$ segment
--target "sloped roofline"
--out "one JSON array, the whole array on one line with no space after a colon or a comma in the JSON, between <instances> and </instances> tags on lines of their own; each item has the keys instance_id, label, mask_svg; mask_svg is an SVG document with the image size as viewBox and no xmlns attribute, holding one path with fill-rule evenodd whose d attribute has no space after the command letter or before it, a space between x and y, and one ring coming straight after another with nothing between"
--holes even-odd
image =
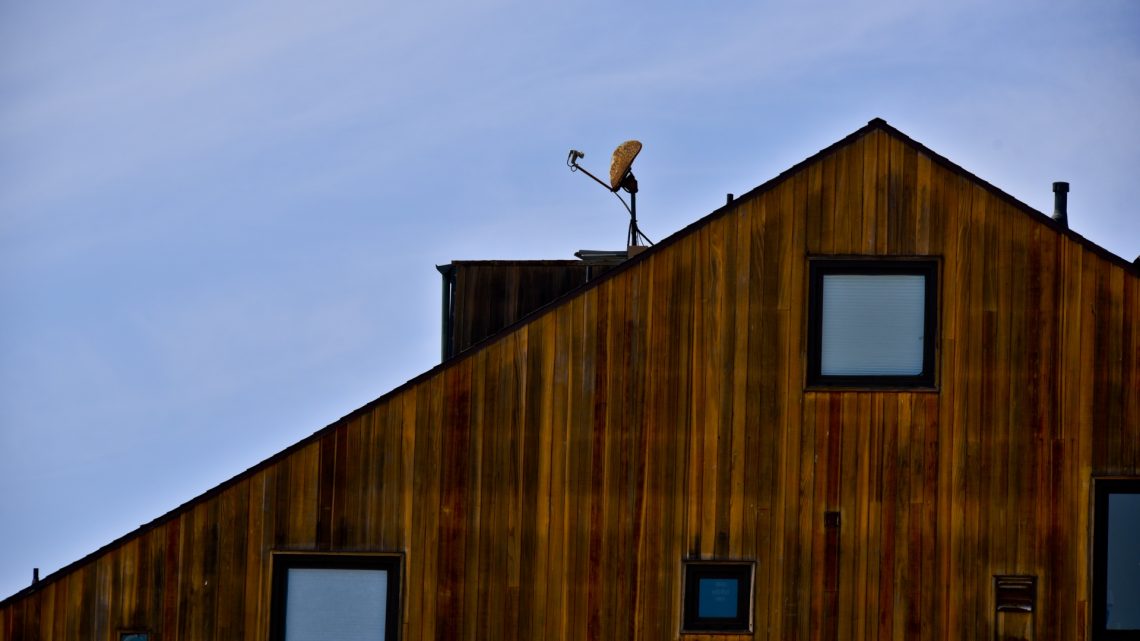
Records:
<instances>
[{"instance_id":1,"label":"sloped roofline","mask_svg":"<svg viewBox=\"0 0 1140 641\"><path fill-rule=\"evenodd\" d=\"M545 265L554 266L580 265L585 266L593 264L591 263L577 259L496 259L492 260L453 260L445 265L480 266L541 266Z\"/></svg>"},{"instance_id":2,"label":"sloped roofline","mask_svg":"<svg viewBox=\"0 0 1140 641\"><path fill-rule=\"evenodd\" d=\"M141 535L164 525L193 508L322 438L333 430L418 384L450 368L543 314L567 302L684 238L710 222L726 215L743 199L753 197L772 189L817 160L873 131L882 131L924 154L944 168L972 181L1040 223L1062 234L1098 256L1122 268L1128 273L1140 278L1140 267L1096 244L930 149L887 123L884 119L876 117L854 132L799 162L772 178L681 229L638 255L625 261L596 278L542 306L449 359L416 376L295 443L206 491L75 561L42 578L39 582L27 587L0 601L0 606L5 606L45 587L85 564ZM533 261L452 261L461 264L494 264L547 262L552 265L583 262L567 260Z\"/></svg>"},{"instance_id":3,"label":"sloped roofline","mask_svg":"<svg viewBox=\"0 0 1140 641\"><path fill-rule=\"evenodd\" d=\"M1036 221L1066 236L1100 257L1121 267L1133 275L1140 276L1140 267L1093 242L1042 212L1037 210L910 137L881 118L876 117L854 132L785 170L776 176L668 237L652 249L670 244L710 221L726 214L739 200L759 195L773 188L800 171L809 164L875 130L882 131L900 140L912 148L929 157L938 165L977 184L995 196L1013 206ZM615 269L598 279L600 280L621 269Z\"/></svg>"},{"instance_id":4,"label":"sloped roofline","mask_svg":"<svg viewBox=\"0 0 1140 641\"><path fill-rule=\"evenodd\" d=\"M946 158L892 126L881 118L874 118L856 134L875 127L901 140L913 148L928 156L935 162L945 168L976 183L994 195L1012 205L1038 222L1068 237L1100 257L1121 267L1136 276L1140 276L1140 266L1112 252L1088 239L1064 225L1059 223L1050 216L1039 211ZM849 140L851 135L843 140Z\"/></svg>"}]
</instances>

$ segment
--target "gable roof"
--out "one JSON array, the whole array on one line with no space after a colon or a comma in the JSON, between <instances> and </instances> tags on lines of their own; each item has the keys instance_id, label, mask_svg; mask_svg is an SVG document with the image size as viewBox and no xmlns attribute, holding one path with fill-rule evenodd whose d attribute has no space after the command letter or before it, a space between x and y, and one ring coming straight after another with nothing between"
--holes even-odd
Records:
<instances>
[{"instance_id":1,"label":"gable roof","mask_svg":"<svg viewBox=\"0 0 1140 641\"><path fill-rule=\"evenodd\" d=\"M597 278L542 306L456 355L343 416L294 444L239 473L225 481L45 577L40 581L0 601L0 605L5 605L38 590L83 565L140 535L159 527L233 486L319 440L334 429L414 386L437 375L515 331L539 316L574 299L692 234L711 222L729 214L741 200L756 197L773 189L821 158L874 131L881 131L930 158L933 162L955 174L962 176L1036 221L1067 237L1101 258L1124 269L1126 273L1140 277L1140 267L1108 251L938 154L891 126L882 118L875 118L851 134L808 157L772 178L662 240L654 246L608 271ZM494 261L456 261L465 263L488 262ZM549 261L558 265L567 261Z\"/></svg>"}]
</instances>

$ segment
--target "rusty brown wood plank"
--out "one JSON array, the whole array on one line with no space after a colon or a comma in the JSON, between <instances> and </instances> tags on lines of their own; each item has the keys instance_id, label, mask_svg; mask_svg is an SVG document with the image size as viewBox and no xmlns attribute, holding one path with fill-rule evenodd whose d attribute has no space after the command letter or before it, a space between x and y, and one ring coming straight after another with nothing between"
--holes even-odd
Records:
<instances>
[{"instance_id":1,"label":"rusty brown wood plank","mask_svg":"<svg viewBox=\"0 0 1140 641\"><path fill-rule=\"evenodd\" d=\"M418 549L417 553L409 552L409 563L414 579L409 581L411 601L409 608L419 620L410 620L409 633L424 640L435 638L438 558L438 516L440 501L440 471L438 455L442 446L440 425L442 416L439 400L442 394L442 382L438 377L415 386L417 407L416 412L417 437L416 450L417 469L421 470L415 494L420 507L420 517L412 550Z\"/></svg>"},{"instance_id":2,"label":"rusty brown wood plank","mask_svg":"<svg viewBox=\"0 0 1140 641\"><path fill-rule=\"evenodd\" d=\"M1022 219L1013 208L1002 207L997 223L996 256L1001 256L999 270L1009 276L998 281L997 356L999 365L996 383L995 404L997 448L1000 465L996 470L998 480L995 501L1003 529L995 547L993 564L995 573L1021 571L1018 559L1018 550L1025 535L1019 520L1019 504L1026 498L1019 479L1027 468L1025 455L1033 444L1021 440L1025 425L1021 395L1025 382L1023 334L1019 331L1024 308L1026 275L1024 263L1024 244L1020 241L1020 230L1016 224Z\"/></svg>"},{"instance_id":3,"label":"rusty brown wood plank","mask_svg":"<svg viewBox=\"0 0 1140 641\"><path fill-rule=\"evenodd\" d=\"M330 521L330 545L336 549L344 549L347 541L347 535L348 523L346 511L346 495L349 471L348 460L348 432L351 424L343 422L333 431L335 435L332 483ZM394 525L398 522L390 518L386 520ZM378 413L373 411L368 413L374 416ZM386 409L388 405L383 405L380 410ZM393 451L393 448L386 448L387 451ZM382 541L383 546L387 541Z\"/></svg>"},{"instance_id":4,"label":"rusty brown wood plank","mask_svg":"<svg viewBox=\"0 0 1140 641\"><path fill-rule=\"evenodd\" d=\"M622 335L629 346L624 355L626 376L620 377L623 390L620 419L625 428L619 461L623 471L620 480L624 489L624 506L615 506L621 520L624 535L618 555L621 560L619 582L612 587L621 604L613 636L633 639L636 635L640 604L643 556L646 535L644 519L648 485L647 461L650 445L647 439L646 420L647 388L652 373L647 367L649 304L650 269L642 263L628 275L628 288Z\"/></svg>"},{"instance_id":5,"label":"rusty brown wood plank","mask_svg":"<svg viewBox=\"0 0 1140 641\"><path fill-rule=\"evenodd\" d=\"M569 408L573 377L570 372L572 357L570 346L573 333L573 303L557 310L554 317L553 374L550 392L551 416L549 429L551 442L550 467L550 522L547 555L549 586L547 593L545 630L547 638L561 638L565 636L565 614L568 604L567 555L569 535L567 525L570 521L569 507L570 483L567 470L571 451L568 428L570 419Z\"/></svg>"},{"instance_id":6,"label":"rusty brown wood plank","mask_svg":"<svg viewBox=\"0 0 1140 641\"><path fill-rule=\"evenodd\" d=\"M920 256L925 255L936 255L931 249L931 239L932 229L936 233L940 226L937 220L932 222L932 209L938 209L932 202L938 195L934 184L935 178L932 174L931 158L926 153L919 153L915 155L914 196L914 226L915 232L913 253Z\"/></svg>"},{"instance_id":7,"label":"rusty brown wood plank","mask_svg":"<svg viewBox=\"0 0 1140 641\"><path fill-rule=\"evenodd\" d=\"M847 226L845 253L862 254L864 241L864 176L864 167L866 139L842 150L844 161L842 167L843 171L837 174L836 205L836 215L845 219Z\"/></svg>"},{"instance_id":8,"label":"rusty brown wood plank","mask_svg":"<svg viewBox=\"0 0 1140 641\"><path fill-rule=\"evenodd\" d=\"M729 556L737 558L755 558L754 535L745 536L745 514L755 515L755 494L749 492L745 480L746 468L756 463L755 459L746 459L745 454L750 440L747 427L749 352L749 332L748 328L751 291L750 265L751 229L748 218L742 215L738 207L730 223L730 238L734 245L733 260L726 276L731 283L734 302L731 306L733 344L731 374L730 398L728 412L731 417L731 439L729 448L730 482L729 535L730 541Z\"/></svg>"},{"instance_id":9,"label":"rusty brown wood plank","mask_svg":"<svg viewBox=\"0 0 1140 641\"><path fill-rule=\"evenodd\" d=\"M636 427L630 420L635 391L630 379L639 374L631 360L636 350L629 320L634 307L630 298L635 292L635 272L626 272L622 277L606 282L610 290L608 324L605 332L612 364L606 378L608 401L605 414L604 470L602 516L602 600L600 628L604 637L617 638L625 636L629 628L630 616L637 604L629 601L633 581L631 551L634 546L631 508L635 510L635 487L632 481L637 471L630 454L637 437Z\"/></svg>"},{"instance_id":10,"label":"rusty brown wood plank","mask_svg":"<svg viewBox=\"0 0 1140 641\"><path fill-rule=\"evenodd\" d=\"M437 552L438 563L437 572L439 587L435 595L437 624L435 630L437 638L458 639L464 619L463 594L460 590L464 584L466 553L468 494L468 467L470 460L472 426L468 413L470 408L465 381L466 368L460 366L445 373L441 391L443 399L441 412L444 426L439 455L440 476L439 487L440 499Z\"/></svg>"},{"instance_id":11,"label":"rusty brown wood plank","mask_svg":"<svg viewBox=\"0 0 1140 641\"><path fill-rule=\"evenodd\" d=\"M876 452L881 475L877 493L880 504L880 523L878 583L878 616L876 637L882 639L896 639L896 615L901 599L894 598L897 580L896 564L898 560L897 530L898 514L896 508L898 492L898 470L896 465L899 437L898 400L895 394L887 393L882 396L882 434L881 449Z\"/></svg>"},{"instance_id":12,"label":"rusty brown wood plank","mask_svg":"<svg viewBox=\"0 0 1140 641\"><path fill-rule=\"evenodd\" d=\"M247 547L246 542L249 530L249 497L250 485L247 479L225 490L218 498L219 508L217 515L217 559L215 576L209 580L216 583L215 605L216 609L216 639L238 639L246 636L244 611L247 606L247 596L244 591Z\"/></svg>"},{"instance_id":13,"label":"rusty brown wood plank","mask_svg":"<svg viewBox=\"0 0 1140 641\"><path fill-rule=\"evenodd\" d=\"M524 509L530 513L534 526L524 529L523 555L520 561L527 587L520 596L519 635L528 638L542 638L546 626L548 590L555 582L548 572L548 548L551 537L551 483L553 410L552 406L553 386L546 382L555 379L555 322L553 316L547 315L530 325L528 339L528 371L532 373L527 378L528 399L527 416L523 429L527 443L523 451L529 453L527 470L524 474L524 484L533 483L533 495Z\"/></svg>"},{"instance_id":14,"label":"rusty brown wood plank","mask_svg":"<svg viewBox=\"0 0 1140 641\"><path fill-rule=\"evenodd\" d=\"M463 402L469 405L467 409L470 433L466 456L470 461L466 471L467 500L466 519L463 525L468 532L463 542L464 566L462 603L456 605L466 616L447 625L458 626L457 635L465 639L477 639L482 631L478 628L480 600L484 595L481 583L485 582L482 549L488 539L483 533L488 526L486 522L484 494L487 449L495 437L487 412L488 403L486 389L488 353L478 353L456 367L456 380L466 382L466 399L455 398L454 402Z\"/></svg>"},{"instance_id":15,"label":"rusty brown wood plank","mask_svg":"<svg viewBox=\"0 0 1140 641\"><path fill-rule=\"evenodd\" d=\"M918 610L919 615L917 623L924 638L936 639L943 633L943 621L945 613L939 607L939 598L946 584L939 561L940 528L938 527L940 462L939 457L941 449L938 415L939 409L937 396L927 394L920 398L924 438L919 470L914 472L922 478L921 502L915 515L920 520L918 524L921 540L921 557L919 574L916 580L921 589L921 600Z\"/></svg>"},{"instance_id":16,"label":"rusty brown wood plank","mask_svg":"<svg viewBox=\"0 0 1140 641\"><path fill-rule=\"evenodd\" d=\"M405 440L401 426L403 407L394 399L372 409L371 439L378 444L372 460L382 461L380 469L376 470L373 484L379 483L379 487L373 489L379 497L378 504L380 510L375 521L380 522L378 543L371 544L379 547L381 551L400 551L403 538L401 531L404 494L401 490L404 474L405 457L402 452Z\"/></svg>"},{"instance_id":17,"label":"rusty brown wood plank","mask_svg":"<svg viewBox=\"0 0 1140 641\"><path fill-rule=\"evenodd\" d=\"M1096 335L1100 327L1100 321L1108 316L1108 311L1097 304L1097 276L1108 265L1081 248L1076 252L1081 255L1082 271L1081 302L1078 307L1081 311L1080 354L1084 355L1081 361L1078 401L1080 408L1076 415L1072 446L1073 452L1068 490L1070 494L1070 519L1068 524L1075 554L1067 560L1066 576L1076 577L1069 587L1069 596L1078 606L1066 614L1062 629L1075 633L1086 625L1080 619L1080 615L1087 607L1091 587L1087 564L1080 561L1091 557L1091 538L1083 534L1091 531L1087 501L1091 488L1092 435L1094 428L1103 420L1100 415L1104 408L1094 406L1095 398L1093 391L1095 386L1094 359L1087 356L1096 353Z\"/></svg>"},{"instance_id":18,"label":"rusty brown wood plank","mask_svg":"<svg viewBox=\"0 0 1140 641\"><path fill-rule=\"evenodd\" d=\"M334 476L336 472L335 466L336 450L336 430L324 435L318 442L319 453L318 457L317 490L317 508L316 549L322 551L329 551L332 544Z\"/></svg>"},{"instance_id":19,"label":"rusty brown wood plank","mask_svg":"<svg viewBox=\"0 0 1140 641\"><path fill-rule=\"evenodd\" d=\"M127 542L109 555L112 563L111 592L114 597L114 602L110 618L111 627L117 629L126 627L137 608L136 604L139 591L137 585L139 538ZM50 601L41 596L36 599L40 608L36 624L36 633L42 635L45 616L50 617L45 610Z\"/></svg>"},{"instance_id":20,"label":"rusty brown wood plank","mask_svg":"<svg viewBox=\"0 0 1140 641\"><path fill-rule=\"evenodd\" d=\"M807 174L806 181L807 185L806 200L804 208L805 242L805 251L809 254L830 253L830 246L833 242L835 220L834 211L824 210L822 197L823 185L823 164L828 164L832 169L835 161L831 155L822 163L814 163L805 170Z\"/></svg>"},{"instance_id":21,"label":"rusty brown wood plank","mask_svg":"<svg viewBox=\"0 0 1140 641\"><path fill-rule=\"evenodd\" d=\"M848 551L847 556L854 557L852 575L848 578L852 584L850 601L852 601L851 632L843 637L858 640L866 638L868 623L868 589L867 580L871 563L876 562L870 558L870 519L873 457L871 457L873 432L870 428L872 397L866 394L857 394L855 402L855 411L845 416L852 426L846 431L856 435L858 477L852 500L852 509L843 516L847 521L846 529L853 543L843 548Z\"/></svg>"},{"instance_id":22,"label":"rusty brown wood plank","mask_svg":"<svg viewBox=\"0 0 1140 641\"><path fill-rule=\"evenodd\" d=\"M52 634L49 638L66 638L69 615L68 596L71 581L67 577L54 584L53 615L50 629ZM161 612L153 612L148 621L160 621Z\"/></svg>"},{"instance_id":23,"label":"rusty brown wood plank","mask_svg":"<svg viewBox=\"0 0 1140 641\"><path fill-rule=\"evenodd\" d=\"M876 144L876 150L874 174L874 188L875 192L874 205L874 242L873 249L870 253L877 255L886 255L889 250L889 233L891 226L888 219L890 176L890 155L891 139L881 132L875 132Z\"/></svg>"},{"instance_id":24,"label":"rusty brown wood plank","mask_svg":"<svg viewBox=\"0 0 1140 641\"><path fill-rule=\"evenodd\" d=\"M659 474L661 457L659 424L664 420L660 409L661 395L653 392L667 387L663 380L659 385L646 384L640 392L643 405L641 409L643 421L638 464L640 469L636 482L638 486L634 512L633 582L631 599L633 606L627 639L644 639L651 635L649 617L655 616L654 596L662 592L662 563L651 563L663 558L661 516L665 501L646 500L658 492L661 485ZM641 269L637 290L639 294L637 309L641 312L644 349L640 351L642 375L652 372L664 372L663 360L667 357L661 331L663 307L661 303L664 290L657 289L661 270L658 262L651 262Z\"/></svg>"},{"instance_id":25,"label":"rusty brown wood plank","mask_svg":"<svg viewBox=\"0 0 1140 641\"><path fill-rule=\"evenodd\" d=\"M418 497L414 494L417 447L416 414L417 408L416 393L409 391L392 401L393 409L392 420L396 422L401 432L400 465L402 476L400 492L401 518L400 539L396 549L407 551L412 544L414 517ZM405 573L407 570L407 559L405 559Z\"/></svg>"},{"instance_id":26,"label":"rusty brown wood plank","mask_svg":"<svg viewBox=\"0 0 1140 641\"><path fill-rule=\"evenodd\" d=\"M609 303L613 294L612 287L602 287L594 290L595 304L587 308L587 326L595 329L587 335L587 353L592 354L592 401L588 407L588 438L585 444L591 451L590 465L585 471L587 492L585 518L588 525L584 574L586 579L584 623L586 638L601 638L603 589L604 527L606 416L608 404L611 400L606 382L606 375L613 359L606 336L611 311Z\"/></svg>"},{"instance_id":27,"label":"rusty brown wood plank","mask_svg":"<svg viewBox=\"0 0 1140 641\"><path fill-rule=\"evenodd\" d=\"M848 211L837 203L848 187L850 149L840 148L824 156L821 163L816 164L820 169L819 184L813 181L814 176L809 173L809 190L807 206L811 207L814 201L818 199L823 219L830 220L830 230L825 230L818 251L812 251L809 241L804 247L805 253L809 255L820 253L845 253L850 251L851 239L852 212ZM806 236L809 231L805 225L804 232Z\"/></svg>"},{"instance_id":28,"label":"rusty brown wood plank","mask_svg":"<svg viewBox=\"0 0 1140 641\"><path fill-rule=\"evenodd\" d=\"M838 441L837 465L834 502L829 502L828 509L839 512L840 520L837 534L835 556L835 592L833 634L824 638L845 639L854 639L855 576L859 544L857 537L859 522L858 489L860 477L860 461L863 451L861 445L862 437L851 419L858 414L860 394L845 393L833 396L829 411L829 421L839 430Z\"/></svg>"},{"instance_id":29,"label":"rusty brown wood plank","mask_svg":"<svg viewBox=\"0 0 1140 641\"><path fill-rule=\"evenodd\" d=\"M828 454L827 450L828 436L827 406L829 399L810 393L804 400L802 408L802 421L804 436L802 443L799 486L799 545L802 557L798 571L800 575L800 590L796 597L801 605L799 638L819 641L822 629L824 586L824 564L820 562L824 552L823 521L823 504L825 500Z\"/></svg>"},{"instance_id":30,"label":"rusty brown wood plank","mask_svg":"<svg viewBox=\"0 0 1140 641\"><path fill-rule=\"evenodd\" d=\"M1134 390L1140 388L1140 323L1136 322L1140 315L1140 278L1128 278L1121 274L1122 284L1122 347L1123 361L1121 386L1123 390ZM1123 427L1127 432L1122 439L1123 445L1119 463L1121 468L1140 471L1140 418L1140 394L1126 394L1122 400Z\"/></svg>"},{"instance_id":31,"label":"rusty brown wood plank","mask_svg":"<svg viewBox=\"0 0 1140 641\"><path fill-rule=\"evenodd\" d=\"M566 596L563 623L566 638L582 638L585 634L585 617L589 556L589 519L587 498L593 449L591 445L595 374L594 343L591 339L590 328L596 327L596 294L589 292L572 302L571 355L568 363L572 378L568 412L568 441L570 445L567 467L569 494L565 527L567 538Z\"/></svg>"},{"instance_id":32,"label":"rusty brown wood plank","mask_svg":"<svg viewBox=\"0 0 1140 641\"><path fill-rule=\"evenodd\" d=\"M785 413L789 432L800 434L805 430L802 412L789 408L801 408L803 398L802 365L803 343L800 328L804 326L805 304L806 260L802 252L804 228L802 222L806 180L796 179L793 183L794 190L789 219L785 219L780 240L781 268L781 283L779 303L783 324L777 322L777 329L784 337L784 365L779 374L783 389ZM808 631L814 623L807 616L810 605L806 590L810 589L811 579L810 560L813 523L819 520L813 518L812 490L804 487L801 491L807 502L801 500L798 513L801 531L799 541L793 544L793 583L789 586L788 594L799 596L789 631L798 629L799 638L808 639ZM812 434L804 434L789 454L794 458L797 451L802 455L812 442ZM802 460L796 471L802 480L804 468L814 467L814 461ZM795 335L800 335L801 340L791 340ZM795 474L789 477L794 482Z\"/></svg>"},{"instance_id":33,"label":"rusty brown wood plank","mask_svg":"<svg viewBox=\"0 0 1140 641\"><path fill-rule=\"evenodd\" d=\"M708 427L706 419L707 405L704 401L706 380L705 373L707 367L706 318L705 311L707 282L704 278L707 258L707 230L700 230L686 248L691 257L690 268L692 275L688 308L692 310L692 335L689 341L691 352L690 370L691 390L691 401L688 405L689 421L687 428L688 442L687 510L685 535L689 558L704 558L712 555L711 510L706 515L705 506L713 490L706 484L705 475L713 470L706 453L709 442L704 436Z\"/></svg>"},{"instance_id":34,"label":"rusty brown wood plank","mask_svg":"<svg viewBox=\"0 0 1140 641\"><path fill-rule=\"evenodd\" d=\"M655 275L655 280L664 296L660 305L660 314L655 316L654 334L658 336L653 343L662 345L667 385L657 390L660 422L660 437L663 441L659 479L662 496L672 499L661 501L661 564L657 566L656 578L662 587L659 597L645 616L649 623L645 632L645 639L660 638L664 635L676 636L679 629L681 593L681 559L690 556L688 521L689 476L687 472L691 393L692 377L690 343L692 339L692 279L690 246L669 253L661 271ZM653 610L657 614L650 620Z\"/></svg>"},{"instance_id":35,"label":"rusty brown wood plank","mask_svg":"<svg viewBox=\"0 0 1140 641\"><path fill-rule=\"evenodd\" d=\"M880 137L874 132L863 137L859 144L862 149L862 201L860 210L861 214L861 244L857 253L863 255L874 255L875 251L879 225L878 210L878 194L877 182L879 177L878 148Z\"/></svg>"},{"instance_id":36,"label":"rusty brown wood plank","mask_svg":"<svg viewBox=\"0 0 1140 641\"><path fill-rule=\"evenodd\" d=\"M522 493L522 414L525 398L521 381L525 379L527 362L525 357L527 332L525 327L505 337L502 342L507 361L503 369L504 381L500 402L508 408L505 427L507 447L505 451L505 500L503 505L506 547L504 551L503 567L505 607L501 619L504 630L495 637L510 641L517 638L519 613L521 524L520 520Z\"/></svg>"},{"instance_id":37,"label":"rusty brown wood plank","mask_svg":"<svg viewBox=\"0 0 1140 641\"><path fill-rule=\"evenodd\" d=\"M247 506L247 535L245 539L245 566L243 571L245 607L243 627L247 638L261 638L268 635L269 582L271 571L271 552L273 539L271 510L272 504L269 497L273 497L272 480L273 473L271 468L255 475L249 480Z\"/></svg>"},{"instance_id":38,"label":"rusty brown wood plank","mask_svg":"<svg viewBox=\"0 0 1140 641\"><path fill-rule=\"evenodd\" d=\"M735 316L732 277L735 260L735 243L730 242L731 234L726 228L727 219L722 218L709 225L709 255L708 264L709 296L705 306L708 332L711 336L708 353L709 363L705 371L706 381L705 403L711 411L706 416L708 438L712 439L712 467L706 478L712 489L712 500L704 506L712 515L711 523L712 553L722 559L729 555L731 542L729 537L732 497L731 439L732 435L731 400L732 388L732 361L735 350L732 322Z\"/></svg>"}]
</instances>

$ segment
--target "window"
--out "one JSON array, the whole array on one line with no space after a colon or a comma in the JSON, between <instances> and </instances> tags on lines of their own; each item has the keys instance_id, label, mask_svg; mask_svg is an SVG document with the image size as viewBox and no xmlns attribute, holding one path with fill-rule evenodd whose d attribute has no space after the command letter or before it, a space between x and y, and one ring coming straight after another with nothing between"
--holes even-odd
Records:
<instances>
[{"instance_id":1,"label":"window","mask_svg":"<svg viewBox=\"0 0 1140 641\"><path fill-rule=\"evenodd\" d=\"M1093 597L1093 639L1140 639L1140 559L1140 547L1135 543L1140 536L1140 478L1132 479L1096 479L1095 484Z\"/></svg>"},{"instance_id":2,"label":"window","mask_svg":"<svg viewBox=\"0 0 1140 641\"><path fill-rule=\"evenodd\" d=\"M347 641L393 641L398 637L399 621L400 556L391 555L297 554L284 553L273 556L273 600L270 638L276 641L322 641L328 639Z\"/></svg>"},{"instance_id":3,"label":"window","mask_svg":"<svg viewBox=\"0 0 1140 641\"><path fill-rule=\"evenodd\" d=\"M937 262L929 260L821 260L810 262L808 386L898 387L932 387L934 383L934 353L937 307Z\"/></svg>"},{"instance_id":4,"label":"window","mask_svg":"<svg viewBox=\"0 0 1140 641\"><path fill-rule=\"evenodd\" d=\"M121 631L119 634L119 641L150 641L150 636L149 632L141 631Z\"/></svg>"},{"instance_id":5,"label":"window","mask_svg":"<svg viewBox=\"0 0 1140 641\"><path fill-rule=\"evenodd\" d=\"M682 614L682 633L750 633L752 628L752 612L753 562L724 561L694 562L683 563L684 587Z\"/></svg>"}]
</instances>

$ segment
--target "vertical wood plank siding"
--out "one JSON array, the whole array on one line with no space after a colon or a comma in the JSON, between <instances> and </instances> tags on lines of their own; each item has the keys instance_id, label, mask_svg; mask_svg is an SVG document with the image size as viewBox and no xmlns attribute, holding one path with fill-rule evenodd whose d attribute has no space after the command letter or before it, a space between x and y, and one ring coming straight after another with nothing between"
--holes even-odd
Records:
<instances>
[{"instance_id":1,"label":"vertical wood plank siding","mask_svg":"<svg viewBox=\"0 0 1140 641\"><path fill-rule=\"evenodd\" d=\"M454 355L467 349L557 298L590 281L598 278L618 264L613 260L592 261L568 260L549 260L545 261L456 261L450 264L454 281L452 296L454 314L451 320L451 343Z\"/></svg>"},{"instance_id":2,"label":"vertical wood plank siding","mask_svg":"<svg viewBox=\"0 0 1140 641\"><path fill-rule=\"evenodd\" d=\"M679 637L682 557L753 559L758 563L754 608L756 639L990 639L995 631L1044 639L1083 639L1089 614L1090 487L1092 475L1140 475L1140 278L1025 213L1014 203L887 130L871 127L561 304L328 428L304 443L0 607L0 641L63 639L116 640L119 629L152 629L162 641L266 639L268 625L270 553L275 550L403 552L402 639L675 639ZM940 261L936 391L805 391L807 258L825 255L936 256ZM1039 576L1035 615L995 615L990 587L994 573ZM824 512L839 511L842 525L829 545Z\"/></svg>"}]
</instances>

